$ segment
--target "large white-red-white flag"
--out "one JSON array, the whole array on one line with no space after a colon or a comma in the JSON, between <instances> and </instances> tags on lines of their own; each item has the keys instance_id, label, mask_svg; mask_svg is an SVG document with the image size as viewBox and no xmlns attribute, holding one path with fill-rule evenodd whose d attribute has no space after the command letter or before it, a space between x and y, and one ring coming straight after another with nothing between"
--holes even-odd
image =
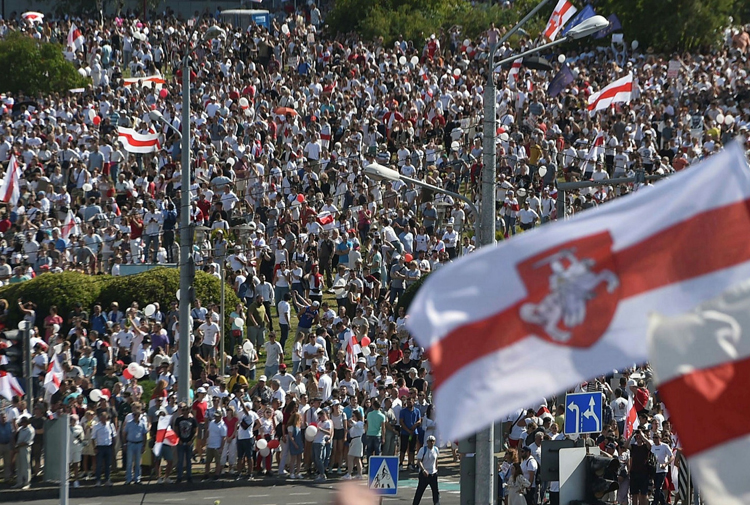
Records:
<instances>
[{"instance_id":1,"label":"large white-red-white flag","mask_svg":"<svg viewBox=\"0 0 750 505\"><path fill-rule=\"evenodd\" d=\"M67 240L71 234L81 235L80 227L78 225L73 212L69 209L65 219L61 228L61 235L63 239Z\"/></svg>"},{"instance_id":2,"label":"large white-red-white flag","mask_svg":"<svg viewBox=\"0 0 750 505\"><path fill-rule=\"evenodd\" d=\"M637 415L637 411L635 407L634 399L634 395L630 394L628 398L625 423L624 435L626 440L630 438L636 429L639 425L639 420Z\"/></svg>"},{"instance_id":3,"label":"large white-red-white flag","mask_svg":"<svg viewBox=\"0 0 750 505\"><path fill-rule=\"evenodd\" d=\"M75 52L81 49L85 43L85 39L82 34L79 28L73 23L70 28L67 40L67 46L71 51Z\"/></svg>"},{"instance_id":4,"label":"large white-red-white flag","mask_svg":"<svg viewBox=\"0 0 750 505\"><path fill-rule=\"evenodd\" d=\"M745 239L750 230L750 173L739 142L731 142L726 150L637 194L618 199L554 225L535 229L494 247L483 248L430 275L411 304L407 326L427 351L432 369L438 420L443 435L452 440L471 434L521 408L601 374L647 361L646 335L649 312L656 310L668 314L680 313L724 291L737 279L750 277L750 243Z\"/></svg>"},{"instance_id":5,"label":"large white-red-white flag","mask_svg":"<svg viewBox=\"0 0 750 505\"><path fill-rule=\"evenodd\" d=\"M159 134L157 133L142 134L137 132L133 129L122 127L118 127L118 139L122 144L126 151L133 153L138 153L145 154L155 152L160 149Z\"/></svg>"},{"instance_id":6,"label":"large white-red-white flag","mask_svg":"<svg viewBox=\"0 0 750 505\"><path fill-rule=\"evenodd\" d=\"M64 374L58 354L54 354L50 359L47 371L45 376L44 383L45 390L50 394L56 393L59 389L64 376Z\"/></svg>"},{"instance_id":7,"label":"large white-red-white flag","mask_svg":"<svg viewBox=\"0 0 750 505\"><path fill-rule=\"evenodd\" d=\"M154 453L156 457L160 456L163 445L176 446L178 442L178 437L171 426L171 422L172 418L168 414L160 417L157 425L157 429L154 447Z\"/></svg>"},{"instance_id":8,"label":"large white-red-white flag","mask_svg":"<svg viewBox=\"0 0 750 505\"><path fill-rule=\"evenodd\" d=\"M660 397L664 401L674 428L680 438L683 454L688 458L691 474L705 501L711 505L745 505L750 503L750 482L748 468L750 449L750 425L747 421L750 412L747 389L750 379L750 281L746 280L718 297L685 314L673 317L653 315L649 335L649 359L654 370ZM746 279L748 275L737 275L735 279Z\"/></svg>"},{"instance_id":9,"label":"large white-red-white flag","mask_svg":"<svg viewBox=\"0 0 750 505\"><path fill-rule=\"evenodd\" d=\"M23 172L21 165L14 154L10 158L6 171L4 179L0 188L0 201L8 204L12 207L16 206L20 197L20 182Z\"/></svg>"},{"instance_id":10,"label":"large white-red-white flag","mask_svg":"<svg viewBox=\"0 0 750 505\"><path fill-rule=\"evenodd\" d=\"M611 83L600 91L589 96L587 108L589 112L594 112L599 110L606 109L611 105L615 103L628 103L631 99L633 84L633 74L630 73L625 76Z\"/></svg>"},{"instance_id":11,"label":"large white-red-white flag","mask_svg":"<svg viewBox=\"0 0 750 505\"><path fill-rule=\"evenodd\" d=\"M573 16L577 10L569 0L559 0L551 16L550 17L543 33L544 36L551 41L554 40L560 31L564 26Z\"/></svg>"},{"instance_id":12,"label":"large white-red-white flag","mask_svg":"<svg viewBox=\"0 0 750 505\"><path fill-rule=\"evenodd\" d=\"M0 395L10 401L15 396L21 397L24 395L24 391L20 384L15 376L9 372L0 369Z\"/></svg>"},{"instance_id":13,"label":"large white-red-white flag","mask_svg":"<svg viewBox=\"0 0 750 505\"><path fill-rule=\"evenodd\" d=\"M348 330L348 335L345 360L346 364L349 369L354 370L356 367L358 356L361 351L361 347L357 339L356 335L349 330Z\"/></svg>"}]
</instances>

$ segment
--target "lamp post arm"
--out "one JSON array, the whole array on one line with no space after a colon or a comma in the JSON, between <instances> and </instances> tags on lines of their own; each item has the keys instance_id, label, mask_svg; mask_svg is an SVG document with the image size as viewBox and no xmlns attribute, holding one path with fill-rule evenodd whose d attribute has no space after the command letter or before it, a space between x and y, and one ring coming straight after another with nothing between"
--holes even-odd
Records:
<instances>
[{"instance_id":1,"label":"lamp post arm","mask_svg":"<svg viewBox=\"0 0 750 505\"><path fill-rule=\"evenodd\" d=\"M399 179L405 182L408 182L433 191L447 195L460 200L468 204L474 214L475 220L479 215L478 210L474 203L467 197L458 193L452 192L431 184L415 179L401 175L400 174Z\"/></svg>"}]
</instances>

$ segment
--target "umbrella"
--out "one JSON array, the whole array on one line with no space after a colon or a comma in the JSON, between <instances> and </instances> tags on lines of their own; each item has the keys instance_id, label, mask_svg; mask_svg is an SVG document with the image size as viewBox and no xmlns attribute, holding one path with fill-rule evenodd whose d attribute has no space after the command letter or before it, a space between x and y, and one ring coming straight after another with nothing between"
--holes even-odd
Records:
<instances>
[{"instance_id":1,"label":"umbrella","mask_svg":"<svg viewBox=\"0 0 750 505\"><path fill-rule=\"evenodd\" d=\"M141 32L140 32L137 31L132 34L133 38L134 38L141 41L145 41L149 38L146 35Z\"/></svg>"},{"instance_id":2,"label":"umbrella","mask_svg":"<svg viewBox=\"0 0 750 505\"><path fill-rule=\"evenodd\" d=\"M529 69L538 70L549 71L553 70L553 68L549 61L545 58L538 56L533 56L529 57L525 57L522 62L523 66Z\"/></svg>"},{"instance_id":3,"label":"umbrella","mask_svg":"<svg viewBox=\"0 0 750 505\"><path fill-rule=\"evenodd\" d=\"M40 23L43 21L44 15L44 14L34 11L28 11L24 13L23 12L22 17L23 19L32 23L36 22Z\"/></svg>"},{"instance_id":4,"label":"umbrella","mask_svg":"<svg viewBox=\"0 0 750 505\"><path fill-rule=\"evenodd\" d=\"M298 114L294 109L287 107L277 107L274 111L275 114L284 116L288 114L290 114L293 116L297 116Z\"/></svg>"}]
</instances>

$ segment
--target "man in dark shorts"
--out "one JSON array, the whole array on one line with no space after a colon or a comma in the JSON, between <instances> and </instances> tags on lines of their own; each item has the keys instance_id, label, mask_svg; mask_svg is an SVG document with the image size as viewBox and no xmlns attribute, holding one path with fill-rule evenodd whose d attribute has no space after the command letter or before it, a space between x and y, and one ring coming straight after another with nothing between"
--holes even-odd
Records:
<instances>
[{"instance_id":1,"label":"man in dark shorts","mask_svg":"<svg viewBox=\"0 0 750 505\"><path fill-rule=\"evenodd\" d=\"M649 484L651 477L647 464L648 456L651 451L651 442L648 440L643 431L637 430L632 441L630 449L631 454L630 463L630 490L633 501L633 505L648 505L648 496Z\"/></svg>"}]
</instances>

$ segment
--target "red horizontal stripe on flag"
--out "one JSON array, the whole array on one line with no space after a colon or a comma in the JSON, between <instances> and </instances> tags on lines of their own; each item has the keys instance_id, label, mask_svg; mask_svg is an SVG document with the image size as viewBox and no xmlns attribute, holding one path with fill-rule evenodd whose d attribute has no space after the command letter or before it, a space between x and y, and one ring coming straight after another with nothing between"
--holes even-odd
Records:
<instances>
[{"instance_id":1,"label":"red horizontal stripe on flag","mask_svg":"<svg viewBox=\"0 0 750 505\"><path fill-rule=\"evenodd\" d=\"M750 260L750 242L745 238L750 229L750 199L704 212L659 232L630 247L614 253L614 260L621 283L621 301L670 284L688 280L745 262ZM512 306L487 318L458 327L427 350L433 369L436 388L462 368L477 360L526 338L529 333L528 326L519 316L520 307L526 300L521 300ZM680 251L680 255L676 256L664 251Z\"/></svg>"},{"instance_id":2,"label":"red horizontal stripe on flag","mask_svg":"<svg viewBox=\"0 0 750 505\"><path fill-rule=\"evenodd\" d=\"M621 92L632 92L632 87L633 83L631 81L618 86L613 87L608 89L604 89L594 102L588 105L588 110L594 110L598 102L604 99L611 98L617 94Z\"/></svg>"},{"instance_id":3,"label":"red horizontal stripe on flag","mask_svg":"<svg viewBox=\"0 0 750 505\"><path fill-rule=\"evenodd\" d=\"M154 140L144 141L136 139L130 134L120 132L118 136L126 138L129 144L134 147L151 147L157 145L158 138L152 139Z\"/></svg>"},{"instance_id":4,"label":"red horizontal stripe on flag","mask_svg":"<svg viewBox=\"0 0 750 505\"><path fill-rule=\"evenodd\" d=\"M747 420L750 415L750 406L748 402L747 387L750 382L750 357L739 361L729 362L709 368L695 371L659 385L659 392L666 405L677 434L680 436L685 456L690 457L706 450L750 434L750 424Z\"/></svg>"}]
</instances>

